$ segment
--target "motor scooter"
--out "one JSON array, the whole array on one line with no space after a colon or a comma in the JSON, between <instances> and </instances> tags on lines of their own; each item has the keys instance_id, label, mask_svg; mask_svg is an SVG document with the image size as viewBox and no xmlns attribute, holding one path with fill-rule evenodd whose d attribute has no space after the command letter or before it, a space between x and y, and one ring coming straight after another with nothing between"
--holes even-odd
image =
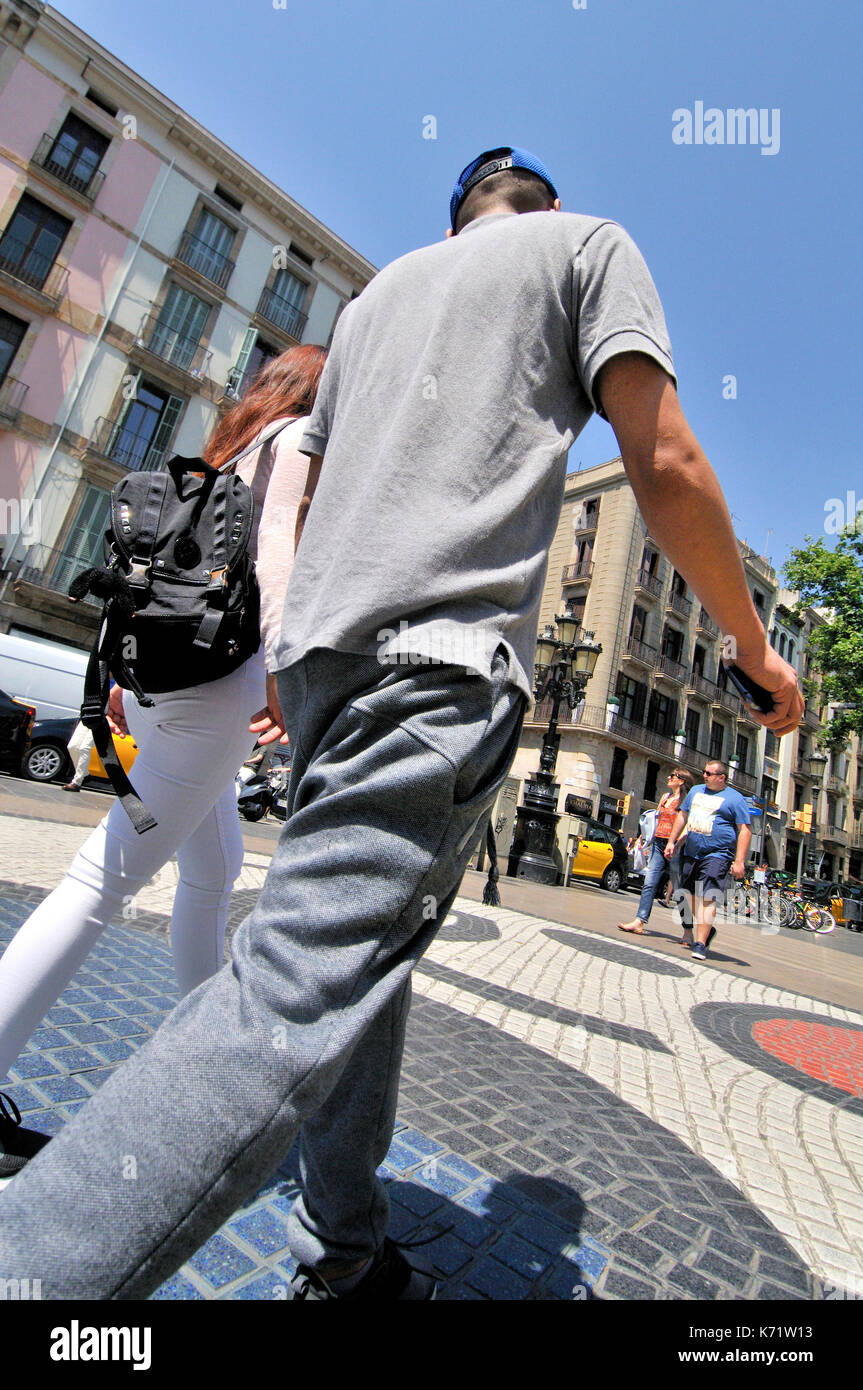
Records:
<instances>
[{"instance_id":1,"label":"motor scooter","mask_svg":"<svg viewBox=\"0 0 863 1390\"><path fill-rule=\"evenodd\" d=\"M287 817L287 784L289 773L287 768L272 767L263 775L250 768L243 766L236 775L235 784L239 814L251 822L261 821L270 811L276 818L284 821Z\"/></svg>"}]
</instances>

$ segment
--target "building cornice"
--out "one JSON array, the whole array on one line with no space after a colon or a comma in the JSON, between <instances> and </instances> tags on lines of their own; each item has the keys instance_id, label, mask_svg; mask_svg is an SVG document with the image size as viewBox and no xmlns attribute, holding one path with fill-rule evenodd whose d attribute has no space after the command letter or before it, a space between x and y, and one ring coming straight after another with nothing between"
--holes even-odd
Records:
<instances>
[{"instance_id":1,"label":"building cornice","mask_svg":"<svg viewBox=\"0 0 863 1390\"><path fill-rule=\"evenodd\" d=\"M118 88L156 123L165 128L165 138L178 144L206 166L212 167L234 192L291 229L317 259L332 264L348 276L364 285L377 273L377 267L242 157L225 144L192 117L51 6L45 6L38 27L49 39L64 46L76 61L89 84L98 88L101 78L111 88Z\"/></svg>"}]
</instances>

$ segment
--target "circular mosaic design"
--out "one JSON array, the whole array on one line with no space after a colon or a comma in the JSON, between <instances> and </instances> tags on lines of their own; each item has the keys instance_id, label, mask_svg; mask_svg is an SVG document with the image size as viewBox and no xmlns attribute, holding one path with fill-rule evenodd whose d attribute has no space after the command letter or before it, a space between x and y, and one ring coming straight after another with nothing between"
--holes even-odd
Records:
<instances>
[{"instance_id":1,"label":"circular mosaic design","mask_svg":"<svg viewBox=\"0 0 863 1390\"><path fill-rule=\"evenodd\" d=\"M808 1012L765 1006L725 1003L704 1003L694 1007L690 1014L696 1027L716 1044L753 1067L824 1100L863 1115L863 1027Z\"/></svg>"}]
</instances>

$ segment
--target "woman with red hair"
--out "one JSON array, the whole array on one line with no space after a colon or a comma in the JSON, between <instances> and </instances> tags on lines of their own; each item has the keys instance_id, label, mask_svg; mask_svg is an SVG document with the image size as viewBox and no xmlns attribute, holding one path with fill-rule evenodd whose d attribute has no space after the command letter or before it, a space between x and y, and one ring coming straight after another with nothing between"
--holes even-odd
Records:
<instances>
[{"instance_id":1,"label":"woman with red hair","mask_svg":"<svg viewBox=\"0 0 863 1390\"><path fill-rule=\"evenodd\" d=\"M153 696L153 708L142 708L129 692L113 689L108 714L116 732L131 732L139 748L134 770L135 789L158 823L139 837L118 801L76 855L64 879L19 929L0 961L0 1081L115 915L126 915L136 893L176 853L179 871L171 924L172 951L180 994L185 995L221 967L230 895L244 857L234 786L235 773L248 753L252 731L274 742L281 727L274 681L267 681L293 559L296 518L310 463L297 447L314 402L327 353L319 346L299 346L270 361L245 396L217 425L202 456L213 466L222 466L281 420L285 427L238 463L236 472L253 491L256 515L248 553L255 559L261 598L261 649L232 674L195 687ZM11 1176L47 1141L46 1136L22 1129L15 1103L0 1096L0 1179Z\"/></svg>"}]
</instances>

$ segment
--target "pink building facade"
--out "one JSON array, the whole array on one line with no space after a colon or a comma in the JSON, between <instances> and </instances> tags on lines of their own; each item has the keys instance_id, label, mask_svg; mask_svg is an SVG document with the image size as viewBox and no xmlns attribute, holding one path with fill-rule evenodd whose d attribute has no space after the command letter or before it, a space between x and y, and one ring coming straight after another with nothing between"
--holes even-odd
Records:
<instances>
[{"instance_id":1,"label":"pink building facade","mask_svg":"<svg viewBox=\"0 0 863 1390\"><path fill-rule=\"evenodd\" d=\"M173 452L197 454L220 412L241 396L264 362L298 342L328 342L340 310L374 275L374 267L281 190L65 18L42 4L0 0L0 452L0 631L20 630L87 646L98 610L70 603L65 592L72 577L99 554L111 486L129 470L161 468Z\"/></svg>"}]
</instances>

